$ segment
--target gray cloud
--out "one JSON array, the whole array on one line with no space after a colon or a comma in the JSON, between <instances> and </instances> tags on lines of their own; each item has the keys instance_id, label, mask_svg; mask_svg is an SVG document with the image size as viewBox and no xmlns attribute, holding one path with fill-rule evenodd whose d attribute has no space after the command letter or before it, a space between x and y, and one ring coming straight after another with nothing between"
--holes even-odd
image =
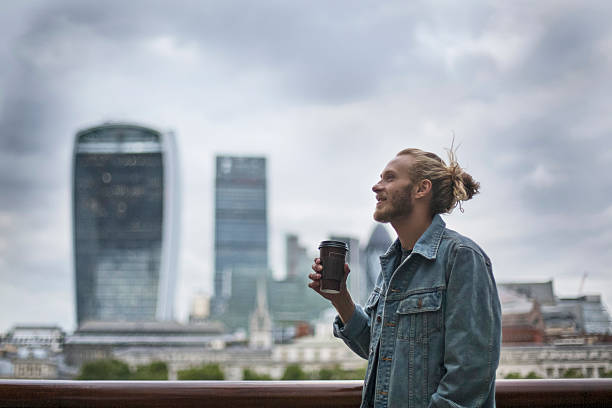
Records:
<instances>
[{"instance_id":1,"label":"gray cloud","mask_svg":"<svg viewBox=\"0 0 612 408\"><path fill-rule=\"evenodd\" d=\"M343 229L365 241L371 228L372 195L369 188L388 159L402 148L412 145L442 153L454 130L462 143L460 159L483 184L483 193L467 205L466 214L448 216L449 224L476 237L497 261L498 280L514 277L518 271L537 280L558 276L568 288L574 271L587 266L593 279L605 279L610 260L605 250L612 238L612 178L607 170L612 157L609 111L612 34L607 22L612 14L608 2L541 2L527 9L510 4L493 6L480 2L448 4L390 2L367 6L348 1L320 4L290 2L118 2L3 2L0 18L0 190L0 278L22 293L40 293L41 284L66 295L51 308L72 317L70 241L70 154L75 130L108 119L129 119L177 129L184 176L185 231L183 238L184 265L183 300L190 295L189 287L207 287L210 275L212 167L206 163L218 152L267 154L270 162L271 231L300 233L303 243L316 242L326 233ZM332 188L321 181L329 170L344 175L342 186ZM280 264L280 250L272 250L276 265ZM13 319L29 320L26 312Z\"/></svg>"},{"instance_id":2,"label":"gray cloud","mask_svg":"<svg viewBox=\"0 0 612 408\"><path fill-rule=\"evenodd\" d=\"M605 52L599 49L600 40L609 37L610 31L609 25L605 23L612 8L605 2L596 2L590 4L573 7L561 14L553 15L551 19L546 21L541 35L531 48L530 52L525 58L523 67L516 72L516 81L526 81L528 86L540 86L544 84L554 84L561 80L569 80L576 75L605 73L605 67L609 65Z\"/></svg>"},{"instance_id":3,"label":"gray cloud","mask_svg":"<svg viewBox=\"0 0 612 408\"><path fill-rule=\"evenodd\" d=\"M215 57L226 60L241 71L246 67L265 69L278 81L282 82L292 97L324 103L349 101L375 93L387 76L403 73L407 69L419 69L419 59L411 53L414 46L414 27L419 18L418 11L394 15L383 6L361 7L350 2L341 2L319 7L306 3L271 2L266 4L246 2L222 2L207 4L184 2L172 7L163 2L130 3L112 2L97 5L78 2L64 2L46 7L34 16L31 23L33 29L26 35L29 47L40 50L63 35L74 34L73 41L78 43L83 30L127 50L140 40L170 35L180 42L190 42ZM81 63L82 56L77 54L68 62Z\"/></svg>"}]
</instances>

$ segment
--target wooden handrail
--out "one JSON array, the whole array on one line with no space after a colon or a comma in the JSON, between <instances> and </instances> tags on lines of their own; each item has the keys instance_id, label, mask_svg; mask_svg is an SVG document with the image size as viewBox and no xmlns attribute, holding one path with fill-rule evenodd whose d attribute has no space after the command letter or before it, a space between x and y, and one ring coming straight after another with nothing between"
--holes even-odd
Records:
<instances>
[{"instance_id":1,"label":"wooden handrail","mask_svg":"<svg viewBox=\"0 0 612 408\"><path fill-rule=\"evenodd\" d=\"M0 407L121 407L125 408L148 407L155 408L194 407L221 408L244 407L359 407L361 397L362 381L243 381L239 382L223 381L48 381L26 380L0 380ZM498 380L496 384L496 399L498 407L606 407L612 405L612 379L578 379L574 380Z\"/></svg>"},{"instance_id":2,"label":"wooden handrail","mask_svg":"<svg viewBox=\"0 0 612 408\"><path fill-rule=\"evenodd\" d=\"M606 407L612 406L612 379L549 379L545 380L497 380L496 385L496 407Z\"/></svg>"}]
</instances>

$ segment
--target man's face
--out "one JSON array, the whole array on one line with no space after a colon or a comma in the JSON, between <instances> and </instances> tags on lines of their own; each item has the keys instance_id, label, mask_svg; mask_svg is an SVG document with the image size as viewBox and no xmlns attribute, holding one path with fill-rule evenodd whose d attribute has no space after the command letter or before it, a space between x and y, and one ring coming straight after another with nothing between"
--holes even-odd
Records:
<instances>
[{"instance_id":1,"label":"man's face","mask_svg":"<svg viewBox=\"0 0 612 408\"><path fill-rule=\"evenodd\" d=\"M398 156L388 163L381 175L380 181L373 186L372 190L376 195L377 203L373 216L376 221L381 222L392 222L397 219L410 215L413 209L413 187L412 182L409 176L409 171L412 164L412 157L408 155Z\"/></svg>"}]
</instances>

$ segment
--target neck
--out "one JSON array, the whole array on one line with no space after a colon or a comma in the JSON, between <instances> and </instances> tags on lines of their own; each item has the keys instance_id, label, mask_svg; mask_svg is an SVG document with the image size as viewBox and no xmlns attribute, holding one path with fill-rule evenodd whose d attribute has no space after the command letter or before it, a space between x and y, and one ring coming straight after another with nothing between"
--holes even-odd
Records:
<instances>
[{"instance_id":1,"label":"neck","mask_svg":"<svg viewBox=\"0 0 612 408\"><path fill-rule=\"evenodd\" d=\"M433 219L429 214L417 211L412 211L409 215L390 222L398 235L402 248L406 250L411 250L419 239L431 224Z\"/></svg>"}]
</instances>

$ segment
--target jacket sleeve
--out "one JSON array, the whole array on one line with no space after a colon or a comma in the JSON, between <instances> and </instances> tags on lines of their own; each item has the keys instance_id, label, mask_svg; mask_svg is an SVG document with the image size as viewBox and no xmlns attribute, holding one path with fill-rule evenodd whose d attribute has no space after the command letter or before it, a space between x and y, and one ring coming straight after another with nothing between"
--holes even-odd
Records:
<instances>
[{"instance_id":1,"label":"jacket sleeve","mask_svg":"<svg viewBox=\"0 0 612 408\"><path fill-rule=\"evenodd\" d=\"M343 340L348 347L361 357L368 360L370 340L370 321L369 317L360 305L356 304L354 313L346 324L343 323L339 316L336 316L333 325L333 330L334 336Z\"/></svg>"},{"instance_id":2,"label":"jacket sleeve","mask_svg":"<svg viewBox=\"0 0 612 408\"><path fill-rule=\"evenodd\" d=\"M485 255L470 247L458 245L455 258L452 263L447 285L445 320L445 336L444 373L438 386L430 401L430 407L478 407L493 401L495 392L495 372L499 361L501 337L501 308L489 260Z\"/></svg>"}]
</instances>

